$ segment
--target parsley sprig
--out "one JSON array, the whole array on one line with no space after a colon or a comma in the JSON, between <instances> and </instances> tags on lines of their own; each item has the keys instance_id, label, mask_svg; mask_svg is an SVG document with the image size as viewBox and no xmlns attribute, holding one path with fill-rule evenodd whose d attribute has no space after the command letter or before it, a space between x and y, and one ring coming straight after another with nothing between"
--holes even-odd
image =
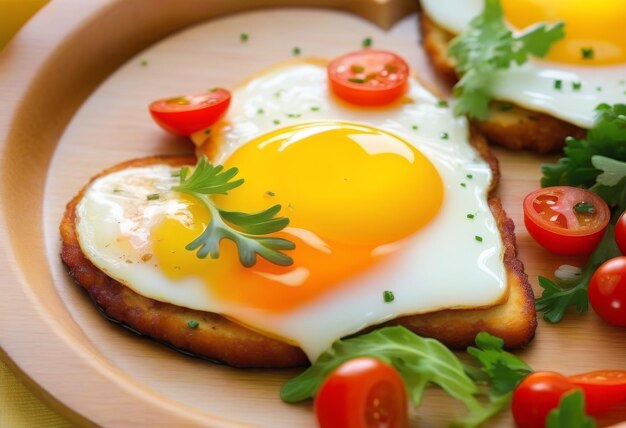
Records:
<instances>
[{"instance_id":1,"label":"parsley sprig","mask_svg":"<svg viewBox=\"0 0 626 428\"><path fill-rule=\"evenodd\" d=\"M486 0L483 12L471 21L469 28L452 41L448 53L455 61L455 67L461 78L454 88L454 95L458 98L453 111L458 115L466 114L471 117L484 120L489 114L489 103L491 96L489 86L498 70L510 68L511 64L523 65L529 56L544 57L554 42L564 38L564 26L562 22L551 25L542 24L530 27L518 35L514 35L504 22L502 8L499 0Z\"/></svg>"},{"instance_id":2,"label":"parsley sprig","mask_svg":"<svg viewBox=\"0 0 626 428\"><path fill-rule=\"evenodd\" d=\"M585 410L584 393L578 389L564 395L560 401L559 407L551 411L547 417L546 424L546 428L595 428L596 425L594 419L586 415Z\"/></svg>"},{"instance_id":3,"label":"parsley sprig","mask_svg":"<svg viewBox=\"0 0 626 428\"><path fill-rule=\"evenodd\" d=\"M343 340L337 340L330 349L323 353L310 368L286 383L281 390L281 398L287 402L297 402L313 397L328 375L341 364L353 358L367 356L379 359L395 367L404 380L411 400L416 407L420 404L427 385L434 384L465 405L469 412L466 416L451 423L454 427L476 427L509 405L513 390L522 379L530 372L530 368L515 356L502 350L503 340L483 332L478 334L476 340L477 348L471 347L467 350L476 360L476 364L465 364L443 344L435 339L423 338L400 326L382 328L366 334Z\"/></svg>"},{"instance_id":4,"label":"parsley sprig","mask_svg":"<svg viewBox=\"0 0 626 428\"><path fill-rule=\"evenodd\" d=\"M281 251L290 250L295 249L295 244L288 240L280 238L263 236L282 230L289 224L289 219L285 217L274 217L281 209L281 205L275 205L265 210L251 214L242 212L228 211L219 208L211 198L211 195L226 194L244 183L243 179L233 180L239 171L236 167L224 171L222 165L214 165L208 161L206 157L201 157L198 161L191 174L189 167L183 167L179 174L179 184L173 187L172 190L194 196L208 208L211 216L210 222L200 236L187 245L186 249L192 251L197 250L198 258L219 258L219 245L222 239L229 239L237 245L240 263L247 268L254 265L258 255L277 265L286 266L293 264L293 259Z\"/></svg>"},{"instance_id":5,"label":"parsley sprig","mask_svg":"<svg viewBox=\"0 0 626 428\"><path fill-rule=\"evenodd\" d=\"M536 301L537 309L542 312L545 320L553 323L560 322L568 308L573 306L579 312L587 312L589 304L587 291L590 279L597 268L607 260L621 254L615 242L613 226L622 212L626 211L626 104L607 105L602 103L596 108L597 114L595 123L585 139L567 138L564 150L565 156L553 164L542 164L543 177L541 181L542 187L564 185L588 188L602 197L612 210L612 220L601 242L582 269L581 275L573 285L539 276L539 284L543 289L543 293Z\"/></svg>"}]
</instances>

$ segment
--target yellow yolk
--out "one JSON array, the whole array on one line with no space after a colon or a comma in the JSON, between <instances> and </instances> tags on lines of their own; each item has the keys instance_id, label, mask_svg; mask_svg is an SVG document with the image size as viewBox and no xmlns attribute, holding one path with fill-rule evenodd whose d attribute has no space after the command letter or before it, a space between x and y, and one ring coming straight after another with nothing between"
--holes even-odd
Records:
<instances>
[{"instance_id":1,"label":"yellow yolk","mask_svg":"<svg viewBox=\"0 0 626 428\"><path fill-rule=\"evenodd\" d=\"M507 21L513 26L521 29L542 22L554 23L562 20L565 24L565 38L553 45L545 59L562 63L590 65L598 65L621 64L626 63L626 38L624 34L624 27L626 20L626 2L622 0L600 0L592 2L584 0L503 0L503 7ZM583 51L591 49L591 53L584 55Z\"/></svg>"},{"instance_id":2,"label":"yellow yolk","mask_svg":"<svg viewBox=\"0 0 626 428\"><path fill-rule=\"evenodd\" d=\"M387 132L367 126L340 122L317 122L297 125L276 130L251 141L234 152L225 163L225 167L237 166L245 183L225 196L217 196L213 199L221 208L233 211L256 212L275 204L282 204L280 215L290 217L289 227L275 235L294 241L296 249L288 253L295 261L291 267L279 267L259 258L257 264L251 268L241 266L234 243L225 240L221 243L219 260L199 259L184 247L200 234L210 219L208 210L199 202L185 196L182 200L187 212L170 216L154 229L151 236L154 255L162 271L170 278L179 279L189 276L201 276L215 296L249 307L269 311L284 311L307 303L342 280L368 268L401 245L400 241L429 223L437 214L443 201L443 185L439 173L427 158L407 142Z\"/></svg>"}]
</instances>

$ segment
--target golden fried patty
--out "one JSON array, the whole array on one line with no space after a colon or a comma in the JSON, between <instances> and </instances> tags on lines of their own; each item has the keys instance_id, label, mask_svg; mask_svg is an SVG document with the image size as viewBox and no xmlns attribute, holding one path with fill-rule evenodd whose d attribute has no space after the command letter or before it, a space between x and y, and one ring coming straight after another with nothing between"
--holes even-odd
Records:
<instances>
[{"instance_id":1,"label":"golden fried patty","mask_svg":"<svg viewBox=\"0 0 626 428\"><path fill-rule=\"evenodd\" d=\"M305 354L298 348L251 330L218 314L184 308L144 297L110 277L93 265L81 251L76 232L76 208L89 183L68 204L60 226L62 242L61 257L74 281L86 290L91 298L108 317L137 332L168 344L182 351L222 362L237 367L267 367L278 368L303 366L309 363ZM509 293L505 302L488 309L462 310L446 310L428 314L404 317L387 323L404 325L419 334L436 338L453 347L464 347L472 343L476 334L484 330L503 338L507 347L521 347L532 339L536 326L536 321L532 290L523 269L522 263L517 259L512 221L506 217L498 198L491 197L489 203L497 222L504 243ZM129 161L107 169L92 179L126 168L164 163L174 166L195 164L194 157L173 157L157 156ZM493 189L499 180L499 170L497 160L490 152L483 138L474 133L473 143L494 171ZM199 325L193 329L188 326L188 321L197 321Z\"/></svg>"},{"instance_id":2,"label":"golden fried patty","mask_svg":"<svg viewBox=\"0 0 626 428\"><path fill-rule=\"evenodd\" d=\"M563 147L566 137L570 136L582 139L586 134L585 130L577 126L545 114L531 111L509 103L492 102L490 106L490 113L488 118L483 121L473 120L474 124L485 136L491 142L512 149L528 149L542 154L559 150ZM447 54L449 42L455 37L446 30L436 24L426 15L422 13L420 19L420 27L424 47L437 73L447 81L450 85L454 85L458 80L453 61Z\"/></svg>"}]
</instances>

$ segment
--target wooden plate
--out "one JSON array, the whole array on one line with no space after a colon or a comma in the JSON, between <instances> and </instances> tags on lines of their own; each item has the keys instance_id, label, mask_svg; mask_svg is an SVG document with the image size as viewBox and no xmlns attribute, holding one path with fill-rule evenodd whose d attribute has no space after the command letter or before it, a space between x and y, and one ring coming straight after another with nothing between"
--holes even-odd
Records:
<instances>
[{"instance_id":1,"label":"wooden plate","mask_svg":"<svg viewBox=\"0 0 626 428\"><path fill-rule=\"evenodd\" d=\"M59 260L58 225L64 205L91 175L121 160L157 153L178 153L191 150L175 138L166 136L151 123L145 107L154 98L216 85L230 86L264 66L289 58L293 47L300 47L303 55L330 57L359 47L364 37L373 37L375 46L400 51L430 84L435 84L419 45L414 0L264 0L254 1L182 0L175 2L156 2L148 0L55 0L43 9L2 53L0 64L0 131L2 156L0 268L2 297L0 301L0 355L19 372L41 397L77 423L110 426L314 426L311 404L285 405L278 397L279 387L297 371L236 370L190 358L116 327L98 315L90 300L70 280ZM558 326L540 324L535 342L521 355L535 368L570 373L622 366L626 358L624 331L605 325L593 314L573 315ZM560 263L582 264L582 259L563 259L547 253L534 244L521 225L521 198L538 185L540 156L496 150L504 173L500 191L506 209L517 223L520 252L534 285L538 274L550 275ZM433 388L412 421L418 426L444 426L453 412L462 412L463 408ZM492 422L493 427L511 423L507 414ZM241 31L251 35L247 44L239 41ZM291 6L323 7L315 9Z\"/></svg>"}]
</instances>

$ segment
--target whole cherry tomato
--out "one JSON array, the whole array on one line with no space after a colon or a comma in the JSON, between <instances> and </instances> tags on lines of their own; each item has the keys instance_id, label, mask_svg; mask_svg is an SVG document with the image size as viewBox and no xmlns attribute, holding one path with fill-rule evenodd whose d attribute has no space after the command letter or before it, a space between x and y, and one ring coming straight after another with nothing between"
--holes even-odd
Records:
<instances>
[{"instance_id":1,"label":"whole cherry tomato","mask_svg":"<svg viewBox=\"0 0 626 428\"><path fill-rule=\"evenodd\" d=\"M230 105L231 95L228 90L220 88L215 88L208 91L200 93L158 100L151 103L149 107L150 112L155 122L165 130L174 134L184 136L189 136L196 132L201 131L208 128L217 122L225 113Z\"/></svg>"},{"instance_id":2,"label":"whole cherry tomato","mask_svg":"<svg viewBox=\"0 0 626 428\"><path fill-rule=\"evenodd\" d=\"M327 71L330 87L334 94L340 98L350 103L365 106L385 105L395 101L405 93L408 87L409 68L407 64L401 57L394 53L381 50L366 49L339 56L328 65Z\"/></svg>"},{"instance_id":3,"label":"whole cherry tomato","mask_svg":"<svg viewBox=\"0 0 626 428\"><path fill-rule=\"evenodd\" d=\"M594 193L583 189L566 186L557 186L540 189L527 195L523 203L524 213L524 223L530 235L541 245L550 251L559 254L571 255L591 253L599 243L610 220L610 209L604 200Z\"/></svg>"},{"instance_id":4,"label":"whole cherry tomato","mask_svg":"<svg viewBox=\"0 0 626 428\"><path fill-rule=\"evenodd\" d=\"M619 256L611 259L602 264L595 272L592 277L589 284L588 292L590 304L599 316L608 322L621 327L626 327L626 256Z\"/></svg>"},{"instance_id":5,"label":"whole cherry tomato","mask_svg":"<svg viewBox=\"0 0 626 428\"><path fill-rule=\"evenodd\" d=\"M362 357L347 361L332 372L320 387L315 402L316 415L321 428L401 428L408 427L408 406L406 388L401 377L395 369L382 361L372 358Z\"/></svg>"},{"instance_id":6,"label":"whole cherry tomato","mask_svg":"<svg viewBox=\"0 0 626 428\"><path fill-rule=\"evenodd\" d=\"M578 388L569 378L560 374L552 372L534 372L527 376L518 386L514 392L512 403L512 413L517 426L520 428L540 428L544 426L547 417L551 410L558 407L562 396L567 392L572 390Z\"/></svg>"}]
</instances>

